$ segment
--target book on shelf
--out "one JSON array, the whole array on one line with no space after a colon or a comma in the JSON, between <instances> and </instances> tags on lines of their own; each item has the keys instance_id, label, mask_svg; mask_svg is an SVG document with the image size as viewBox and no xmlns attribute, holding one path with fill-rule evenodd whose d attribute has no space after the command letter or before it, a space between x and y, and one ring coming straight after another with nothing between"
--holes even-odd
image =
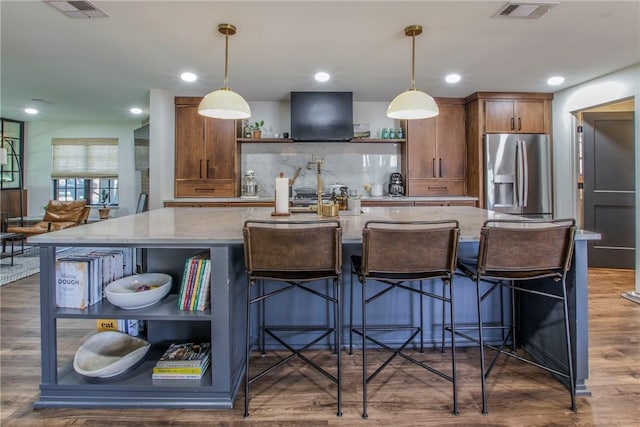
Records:
<instances>
[{"instance_id":1,"label":"book on shelf","mask_svg":"<svg viewBox=\"0 0 640 427\"><path fill-rule=\"evenodd\" d=\"M154 367L152 371L153 374L176 375L176 376L183 375L200 375L204 373L209 365L205 365L204 367L200 368L166 368Z\"/></svg>"},{"instance_id":2,"label":"book on shelf","mask_svg":"<svg viewBox=\"0 0 640 427\"><path fill-rule=\"evenodd\" d=\"M202 368L209 363L211 355L211 348L210 343L206 342L202 343L191 343L172 343L160 358L154 367L159 368Z\"/></svg>"},{"instance_id":3,"label":"book on shelf","mask_svg":"<svg viewBox=\"0 0 640 427\"><path fill-rule=\"evenodd\" d=\"M65 262L59 261L55 263L56 307L86 309L90 304L90 264L85 261L71 261Z\"/></svg>"},{"instance_id":4,"label":"book on shelf","mask_svg":"<svg viewBox=\"0 0 640 427\"><path fill-rule=\"evenodd\" d=\"M134 261L132 248L99 249L91 248L72 248L61 252L56 261L56 306L61 307L83 309L100 301L104 298L104 287L113 281L132 274Z\"/></svg>"},{"instance_id":5,"label":"book on shelf","mask_svg":"<svg viewBox=\"0 0 640 427\"><path fill-rule=\"evenodd\" d=\"M203 365L199 368L164 368L154 367L152 371L152 379L157 380L172 380L201 379L209 367L210 362L210 358L207 358Z\"/></svg>"},{"instance_id":6,"label":"book on shelf","mask_svg":"<svg viewBox=\"0 0 640 427\"><path fill-rule=\"evenodd\" d=\"M210 289L211 263L209 256L209 250L204 250L193 256L186 259L177 305L178 309L188 311L203 311L210 306Z\"/></svg>"},{"instance_id":7,"label":"book on shelf","mask_svg":"<svg viewBox=\"0 0 640 427\"><path fill-rule=\"evenodd\" d=\"M172 375L156 374L152 374L152 379L155 380L166 380L170 381L183 380L200 380L202 379L202 375Z\"/></svg>"},{"instance_id":8,"label":"book on shelf","mask_svg":"<svg viewBox=\"0 0 640 427\"><path fill-rule=\"evenodd\" d=\"M97 331L118 331L126 333L132 336L139 336L145 331L145 321L133 319L96 319L96 327Z\"/></svg>"}]
</instances>

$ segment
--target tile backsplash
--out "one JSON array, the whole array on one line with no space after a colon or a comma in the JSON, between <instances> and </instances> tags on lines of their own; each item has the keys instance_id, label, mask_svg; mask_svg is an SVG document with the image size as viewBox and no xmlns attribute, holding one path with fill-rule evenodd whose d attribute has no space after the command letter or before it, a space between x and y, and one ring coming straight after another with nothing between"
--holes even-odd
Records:
<instances>
[{"instance_id":1,"label":"tile backsplash","mask_svg":"<svg viewBox=\"0 0 640 427\"><path fill-rule=\"evenodd\" d=\"M258 195L262 197L270 197L274 195L275 179L281 171L287 177L292 178L298 166L302 169L293 186L294 190L300 187L316 187L317 169L307 169L307 164L314 157L323 157L322 177L325 191L328 185L339 183L348 186L351 190L355 189L359 195L365 195L363 184L382 184L385 195L391 172L400 172L401 166L400 144L394 143L323 143L297 142L295 143L243 143L241 154L241 172L242 178L250 168L255 171L255 178L258 184Z\"/></svg>"}]
</instances>

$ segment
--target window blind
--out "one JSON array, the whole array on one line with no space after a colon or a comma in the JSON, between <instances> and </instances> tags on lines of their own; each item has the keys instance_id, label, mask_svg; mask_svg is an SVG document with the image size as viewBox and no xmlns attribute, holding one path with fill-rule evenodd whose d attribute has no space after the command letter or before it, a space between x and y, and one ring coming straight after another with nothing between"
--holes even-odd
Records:
<instances>
[{"instance_id":1,"label":"window blind","mask_svg":"<svg viewBox=\"0 0 640 427\"><path fill-rule=\"evenodd\" d=\"M114 138L52 138L52 155L53 159L52 178L56 179L65 178L118 178L118 139Z\"/></svg>"}]
</instances>

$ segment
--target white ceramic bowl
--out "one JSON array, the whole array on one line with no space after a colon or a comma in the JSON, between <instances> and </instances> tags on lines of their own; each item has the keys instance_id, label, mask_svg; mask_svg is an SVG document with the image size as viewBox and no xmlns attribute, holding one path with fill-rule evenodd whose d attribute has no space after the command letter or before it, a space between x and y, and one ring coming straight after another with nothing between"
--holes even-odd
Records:
<instances>
[{"instance_id":1,"label":"white ceramic bowl","mask_svg":"<svg viewBox=\"0 0 640 427\"><path fill-rule=\"evenodd\" d=\"M154 304L168 294L171 288L172 281L171 276L163 273L148 273L144 274L134 275L119 279L107 285L105 289L105 295L110 303L124 309L136 309L146 307ZM146 289L142 290L136 291L139 289Z\"/></svg>"},{"instance_id":2,"label":"white ceramic bowl","mask_svg":"<svg viewBox=\"0 0 640 427\"><path fill-rule=\"evenodd\" d=\"M99 378L109 378L120 374L133 366L145 356L151 345L146 341L121 332L111 331L104 331L94 334L85 340L75 354L73 365L75 371L84 376Z\"/></svg>"}]
</instances>

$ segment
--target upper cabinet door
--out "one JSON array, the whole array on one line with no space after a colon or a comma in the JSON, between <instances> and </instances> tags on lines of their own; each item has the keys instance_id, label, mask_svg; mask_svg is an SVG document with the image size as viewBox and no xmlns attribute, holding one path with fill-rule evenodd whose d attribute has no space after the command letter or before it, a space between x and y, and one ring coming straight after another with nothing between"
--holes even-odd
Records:
<instances>
[{"instance_id":1,"label":"upper cabinet door","mask_svg":"<svg viewBox=\"0 0 640 427\"><path fill-rule=\"evenodd\" d=\"M507 100L503 99L497 100L489 99L485 101L485 132L490 133L545 133L545 104L543 100Z\"/></svg>"},{"instance_id":2,"label":"upper cabinet door","mask_svg":"<svg viewBox=\"0 0 640 427\"><path fill-rule=\"evenodd\" d=\"M234 120L229 120L206 118L205 126L206 156L204 157L205 179L236 179L236 126Z\"/></svg>"},{"instance_id":3,"label":"upper cabinet door","mask_svg":"<svg viewBox=\"0 0 640 427\"><path fill-rule=\"evenodd\" d=\"M180 105L175 108L176 119L175 156L175 179L201 179L205 178L203 161L205 150L204 125L204 117L198 114L197 110L197 106Z\"/></svg>"},{"instance_id":4,"label":"upper cabinet door","mask_svg":"<svg viewBox=\"0 0 640 427\"><path fill-rule=\"evenodd\" d=\"M516 132L521 133L545 133L545 125L544 120L545 116L544 111L544 101L526 100L522 100L514 102L514 115L516 119Z\"/></svg>"},{"instance_id":5,"label":"upper cabinet door","mask_svg":"<svg viewBox=\"0 0 640 427\"><path fill-rule=\"evenodd\" d=\"M465 174L466 141L465 130L465 107L463 103L453 104L448 104L442 103L439 105L440 113L436 118L437 162L437 174L439 178L456 179L465 180Z\"/></svg>"},{"instance_id":6,"label":"upper cabinet door","mask_svg":"<svg viewBox=\"0 0 640 427\"><path fill-rule=\"evenodd\" d=\"M407 179L418 178L437 178L436 139L436 118L429 119L413 120L407 120L406 137L406 145L408 169L407 174Z\"/></svg>"},{"instance_id":7,"label":"upper cabinet door","mask_svg":"<svg viewBox=\"0 0 640 427\"><path fill-rule=\"evenodd\" d=\"M514 102L512 100L485 100L485 131L490 133L515 132Z\"/></svg>"}]
</instances>

